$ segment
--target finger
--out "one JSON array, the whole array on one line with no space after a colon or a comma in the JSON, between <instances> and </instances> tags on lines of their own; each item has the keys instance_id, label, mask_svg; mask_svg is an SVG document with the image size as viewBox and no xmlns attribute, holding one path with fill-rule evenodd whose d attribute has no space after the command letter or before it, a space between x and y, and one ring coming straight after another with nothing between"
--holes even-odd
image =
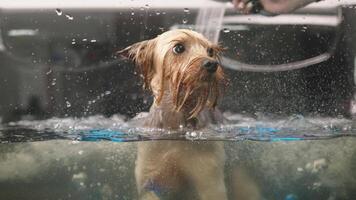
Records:
<instances>
[{"instance_id":1,"label":"finger","mask_svg":"<svg viewBox=\"0 0 356 200\"><path fill-rule=\"evenodd\" d=\"M245 8L245 3L241 0L232 0L233 6L234 4L235 9L242 10Z\"/></svg>"}]
</instances>

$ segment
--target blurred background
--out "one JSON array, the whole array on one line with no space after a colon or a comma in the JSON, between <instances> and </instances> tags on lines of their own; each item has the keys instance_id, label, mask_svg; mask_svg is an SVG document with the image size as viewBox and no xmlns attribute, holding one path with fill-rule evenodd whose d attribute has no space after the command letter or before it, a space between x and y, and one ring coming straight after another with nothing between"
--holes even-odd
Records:
<instances>
[{"instance_id":1,"label":"blurred background","mask_svg":"<svg viewBox=\"0 0 356 200\"><path fill-rule=\"evenodd\" d=\"M353 1L337 1L329 0L300 9L290 14L268 17L257 14L243 15L238 13L230 3L207 0L182 0L176 1L154 0L144 0L120 1L116 0L86 1L53 0L49 1L29 0L1 0L0 5L0 120L4 123L26 119L43 119L53 117L80 117L99 114L106 116L121 114L130 118L143 111L147 111L152 101L150 95L142 90L141 82L135 73L132 63L116 57L115 52L133 43L154 37L161 33L174 28L185 28L196 29L197 18L204 8L225 7L220 30L219 43L228 48L224 55L233 60L252 65L273 66L280 64L301 61L325 53L331 56L326 61L290 71L276 72L252 72L235 70L233 65L224 66L230 80L230 85L220 106L223 111L248 114L265 113L284 115L294 114L351 117L356 112L354 106L355 77L354 73L356 40L356 9Z\"/></svg>"}]
</instances>

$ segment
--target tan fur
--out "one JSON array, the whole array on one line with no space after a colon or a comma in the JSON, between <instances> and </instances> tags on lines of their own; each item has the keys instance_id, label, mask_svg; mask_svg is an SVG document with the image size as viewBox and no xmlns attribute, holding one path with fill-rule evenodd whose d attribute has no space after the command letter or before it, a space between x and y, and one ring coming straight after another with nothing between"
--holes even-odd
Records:
<instances>
[{"instance_id":1,"label":"tan fur","mask_svg":"<svg viewBox=\"0 0 356 200\"><path fill-rule=\"evenodd\" d=\"M222 69L219 65L215 73L208 73L201 64L205 60L217 61L222 48L211 43L200 34L193 31L180 29L166 32L153 39L137 43L118 53L127 57L134 61L147 89L151 90L154 96L154 102L144 123L145 127L163 128L169 130L184 128L192 130L201 129L210 124L219 124L223 123L222 115L215 107L226 83ZM161 141L151 141L138 144L138 154L135 172L140 199L148 200L159 199L159 195L149 189L149 185L166 189L173 192L185 187L188 182L194 189L201 200L227 200L224 179L224 170L225 154L222 142ZM175 54L172 49L178 43L183 44L187 50L181 54ZM208 48L213 49L213 55L208 55Z\"/></svg>"}]
</instances>

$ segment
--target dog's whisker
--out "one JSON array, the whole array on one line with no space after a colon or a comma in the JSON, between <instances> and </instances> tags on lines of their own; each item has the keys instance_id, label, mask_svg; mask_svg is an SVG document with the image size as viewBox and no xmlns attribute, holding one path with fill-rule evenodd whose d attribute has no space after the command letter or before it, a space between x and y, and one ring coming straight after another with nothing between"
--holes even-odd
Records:
<instances>
[{"instance_id":1,"label":"dog's whisker","mask_svg":"<svg viewBox=\"0 0 356 200\"><path fill-rule=\"evenodd\" d=\"M156 102L159 104L161 101L163 97L164 93L164 76L165 70L163 67L162 71L162 75L160 85L160 89L158 97L156 98Z\"/></svg>"},{"instance_id":2,"label":"dog's whisker","mask_svg":"<svg viewBox=\"0 0 356 200\"><path fill-rule=\"evenodd\" d=\"M179 102L177 101L179 101L179 97L181 93L181 90L183 86L182 84L183 76L181 76L178 80L177 84L176 85L177 90L175 94L176 96L176 104L177 106ZM180 76L180 73L179 74Z\"/></svg>"},{"instance_id":3,"label":"dog's whisker","mask_svg":"<svg viewBox=\"0 0 356 200\"><path fill-rule=\"evenodd\" d=\"M177 109L175 110L180 111L187 100L189 96L190 96L193 91L193 90L189 87L187 90L183 99L180 103Z\"/></svg>"},{"instance_id":4,"label":"dog's whisker","mask_svg":"<svg viewBox=\"0 0 356 200\"><path fill-rule=\"evenodd\" d=\"M202 92L201 91L202 95L200 95L197 103L194 109L190 112L191 116L192 117L196 117L204 107L207 102L207 101L209 94L209 90L208 88L204 88Z\"/></svg>"},{"instance_id":5,"label":"dog's whisker","mask_svg":"<svg viewBox=\"0 0 356 200\"><path fill-rule=\"evenodd\" d=\"M199 112L202 102L203 97L202 99L202 97L198 97L198 100L196 105L193 110L189 112L190 116L189 115L188 119L191 119L197 116Z\"/></svg>"},{"instance_id":6,"label":"dog's whisker","mask_svg":"<svg viewBox=\"0 0 356 200\"><path fill-rule=\"evenodd\" d=\"M213 85L210 89L210 93L211 92L209 96L211 98L213 99L211 100L209 100L208 105L211 108L215 108L216 105L219 97L219 90L217 82L216 83L214 80Z\"/></svg>"},{"instance_id":7,"label":"dog's whisker","mask_svg":"<svg viewBox=\"0 0 356 200\"><path fill-rule=\"evenodd\" d=\"M209 91L207 103L206 103L208 107L212 107L213 103L214 102L210 99L214 99L215 98L215 94L214 92L215 92L213 87L215 87L215 82L213 82L209 88Z\"/></svg>"}]
</instances>

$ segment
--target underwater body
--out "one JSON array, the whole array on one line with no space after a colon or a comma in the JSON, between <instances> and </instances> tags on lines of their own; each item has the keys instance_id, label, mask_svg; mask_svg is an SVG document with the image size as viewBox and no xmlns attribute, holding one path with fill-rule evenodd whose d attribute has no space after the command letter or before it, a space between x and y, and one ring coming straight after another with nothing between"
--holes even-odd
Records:
<instances>
[{"instance_id":1,"label":"underwater body","mask_svg":"<svg viewBox=\"0 0 356 200\"><path fill-rule=\"evenodd\" d=\"M117 115L107 118L98 115L85 118L55 118L39 121L20 121L1 128L0 133L0 164L0 196L10 199L137 199L137 192L134 173L137 144L143 142L153 142L160 140L168 142L174 140L202 145L210 142L223 141L226 150L225 181L229 198L235 200L237 189L243 189L250 192L250 196L245 199L279 199L283 200L312 199L351 199L355 198L356 178L355 170L356 162L356 134L355 126L351 120L340 118L305 117L297 115L282 119L278 119L272 116L264 116L250 117L238 114L224 113L231 123L217 127L212 126L204 130L195 132L184 130L178 133L134 127L121 116Z\"/></svg>"}]
</instances>

